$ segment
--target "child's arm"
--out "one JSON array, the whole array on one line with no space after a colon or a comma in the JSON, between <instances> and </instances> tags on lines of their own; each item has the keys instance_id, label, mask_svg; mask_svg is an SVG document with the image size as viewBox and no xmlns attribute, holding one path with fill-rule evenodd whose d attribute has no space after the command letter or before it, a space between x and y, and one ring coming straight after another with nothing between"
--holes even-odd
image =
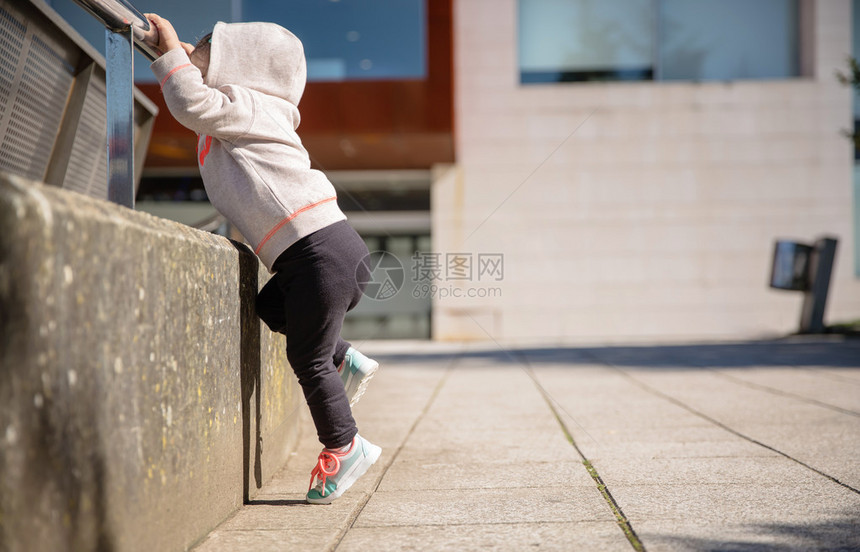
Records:
<instances>
[{"instance_id":1,"label":"child's arm","mask_svg":"<svg viewBox=\"0 0 860 552\"><path fill-rule=\"evenodd\" d=\"M243 87L227 86L216 89L205 85L200 70L192 64L189 58L195 47L181 41L169 21L155 14L145 14L151 23L151 30L144 38L145 42L159 50L164 54L150 66L160 83L167 106L176 120L194 132L220 138L228 138L243 135L250 129L254 116L254 98Z\"/></svg>"}]
</instances>

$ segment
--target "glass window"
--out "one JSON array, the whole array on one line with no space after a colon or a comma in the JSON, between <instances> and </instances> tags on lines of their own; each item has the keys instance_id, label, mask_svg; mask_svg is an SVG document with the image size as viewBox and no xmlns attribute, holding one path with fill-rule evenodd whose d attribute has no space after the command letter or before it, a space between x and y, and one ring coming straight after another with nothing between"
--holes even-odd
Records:
<instances>
[{"instance_id":1,"label":"glass window","mask_svg":"<svg viewBox=\"0 0 860 552\"><path fill-rule=\"evenodd\" d=\"M519 0L519 60L522 83L598 80L721 80L789 78L799 75L798 28L798 0Z\"/></svg>"},{"instance_id":2,"label":"glass window","mask_svg":"<svg viewBox=\"0 0 860 552\"><path fill-rule=\"evenodd\" d=\"M652 71L651 0L519 0L519 51L522 82L543 82L598 80L651 79Z\"/></svg>"},{"instance_id":3,"label":"glass window","mask_svg":"<svg viewBox=\"0 0 860 552\"><path fill-rule=\"evenodd\" d=\"M364 79L422 79L426 77L426 23L425 0L192 0L181 2L174 0L131 0L138 9L158 13L171 20L182 40L193 43L201 36L211 31L217 21L271 21L290 29L303 41L308 64L308 81ZM72 0L46 0L100 51L104 52L104 27ZM135 58L136 80L154 82L147 59L138 54Z\"/></svg>"},{"instance_id":4,"label":"glass window","mask_svg":"<svg viewBox=\"0 0 860 552\"><path fill-rule=\"evenodd\" d=\"M789 78L798 75L797 0L663 0L659 3L660 53L660 78L667 80L717 80Z\"/></svg>"},{"instance_id":5,"label":"glass window","mask_svg":"<svg viewBox=\"0 0 860 552\"><path fill-rule=\"evenodd\" d=\"M243 21L271 21L288 28L302 40L308 64L308 81L335 81L357 79L420 79L426 76L426 20L424 0L244 0L242 10Z\"/></svg>"}]
</instances>

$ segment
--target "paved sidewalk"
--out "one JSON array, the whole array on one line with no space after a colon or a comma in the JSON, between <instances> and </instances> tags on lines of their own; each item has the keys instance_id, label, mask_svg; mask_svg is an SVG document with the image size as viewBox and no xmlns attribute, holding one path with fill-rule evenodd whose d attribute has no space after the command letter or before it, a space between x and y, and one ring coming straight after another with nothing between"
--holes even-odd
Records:
<instances>
[{"instance_id":1,"label":"paved sidewalk","mask_svg":"<svg viewBox=\"0 0 860 552\"><path fill-rule=\"evenodd\" d=\"M195 550L199 552L250 550L390 551L409 550L775 550L860 550L860 341L835 338L798 338L772 342L672 346L509 348L492 345L444 345L428 343L365 343L360 349L381 361L380 372L354 411L363 435L384 448L380 461L345 495L329 507L306 505L303 499L320 446L307 420L300 449L255 500L219 527Z\"/></svg>"}]
</instances>

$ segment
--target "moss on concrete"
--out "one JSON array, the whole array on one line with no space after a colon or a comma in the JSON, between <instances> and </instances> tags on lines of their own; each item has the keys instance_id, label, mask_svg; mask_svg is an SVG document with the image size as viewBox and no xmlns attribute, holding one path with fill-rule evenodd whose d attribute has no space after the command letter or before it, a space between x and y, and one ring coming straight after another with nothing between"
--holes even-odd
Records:
<instances>
[{"instance_id":1,"label":"moss on concrete","mask_svg":"<svg viewBox=\"0 0 860 552\"><path fill-rule=\"evenodd\" d=\"M0 541L7 550L180 550L193 543L248 499L282 465L295 444L301 396L284 353L283 337L271 334L253 313L253 300L259 285L267 276L250 250L226 239L80 195L7 176L0 176L0 407Z\"/></svg>"}]
</instances>

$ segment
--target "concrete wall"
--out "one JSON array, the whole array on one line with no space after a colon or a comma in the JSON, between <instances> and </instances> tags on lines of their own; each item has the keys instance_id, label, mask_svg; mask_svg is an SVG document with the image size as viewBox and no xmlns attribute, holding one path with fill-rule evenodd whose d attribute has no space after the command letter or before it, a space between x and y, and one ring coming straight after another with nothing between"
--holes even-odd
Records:
<instances>
[{"instance_id":1,"label":"concrete wall","mask_svg":"<svg viewBox=\"0 0 860 552\"><path fill-rule=\"evenodd\" d=\"M455 2L456 137L458 166L440 171L433 193L434 250L442 252L503 253L505 274L499 292L482 298L435 301L433 334L440 339L463 337L641 339L748 336L797 330L801 296L767 288L774 239L787 238L810 242L824 233L841 239L826 321L860 317L860 284L852 274L852 147L841 131L852 128L851 93L834 79L851 50L850 0L803 0L803 78L782 81L600 83L519 85L517 57L517 0L459 0ZM453 286L487 288L488 282L472 281Z\"/></svg>"},{"instance_id":2,"label":"concrete wall","mask_svg":"<svg viewBox=\"0 0 860 552\"><path fill-rule=\"evenodd\" d=\"M297 418L304 402L285 356L283 336L274 337L253 314L253 298L265 275L252 252L223 238L77 194L0 175L0 509L0 550L184 550L231 513L283 464L297 442Z\"/></svg>"}]
</instances>

